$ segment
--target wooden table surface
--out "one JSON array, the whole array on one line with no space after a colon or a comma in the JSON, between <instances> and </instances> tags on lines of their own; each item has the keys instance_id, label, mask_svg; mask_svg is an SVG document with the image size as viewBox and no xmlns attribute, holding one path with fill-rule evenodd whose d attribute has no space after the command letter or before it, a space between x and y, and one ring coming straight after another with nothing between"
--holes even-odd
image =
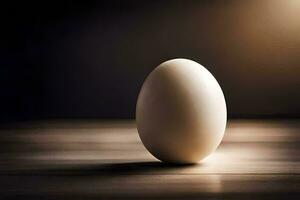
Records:
<instances>
[{"instance_id":1,"label":"wooden table surface","mask_svg":"<svg viewBox=\"0 0 300 200\"><path fill-rule=\"evenodd\" d=\"M232 120L228 123L224 139L216 152L197 165L174 166L161 163L149 154L140 142L134 121L43 121L1 125L0 130L0 199L12 198L17 199L255 199L300 199L300 120Z\"/></svg>"}]
</instances>

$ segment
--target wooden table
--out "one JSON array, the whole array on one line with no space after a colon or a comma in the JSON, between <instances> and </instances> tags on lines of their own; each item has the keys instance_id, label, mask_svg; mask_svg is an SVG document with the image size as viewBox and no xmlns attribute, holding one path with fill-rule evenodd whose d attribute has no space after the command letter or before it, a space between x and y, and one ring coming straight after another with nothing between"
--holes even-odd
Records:
<instances>
[{"instance_id":1,"label":"wooden table","mask_svg":"<svg viewBox=\"0 0 300 200\"><path fill-rule=\"evenodd\" d=\"M197 199L300 199L300 120L233 120L229 121L224 139L217 151L197 165L174 166L161 163L149 154L139 140L134 121L89 121L85 120L63 121L41 121L2 125L0 129L0 154L0 198L39 199Z\"/></svg>"}]
</instances>

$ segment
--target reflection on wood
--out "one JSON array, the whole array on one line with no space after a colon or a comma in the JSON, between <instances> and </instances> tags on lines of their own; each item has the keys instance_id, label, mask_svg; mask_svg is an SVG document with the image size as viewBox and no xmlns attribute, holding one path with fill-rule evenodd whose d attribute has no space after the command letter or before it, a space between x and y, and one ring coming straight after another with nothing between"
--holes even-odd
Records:
<instances>
[{"instance_id":1,"label":"reflection on wood","mask_svg":"<svg viewBox=\"0 0 300 200\"><path fill-rule=\"evenodd\" d=\"M31 198L39 197L48 198L76 198L80 199L93 198L144 198L181 199L205 197L214 199L222 197L226 199L281 198L285 197L300 198L300 120L294 120L257 121L251 120L234 120L229 122L224 139L217 151L197 165L175 166L166 165L158 161L147 152L139 140L134 122L130 121L109 122L87 121L65 121L37 122L2 126L0 130L1 158L0 157L1 188L0 197L15 197L19 195Z\"/></svg>"}]
</instances>

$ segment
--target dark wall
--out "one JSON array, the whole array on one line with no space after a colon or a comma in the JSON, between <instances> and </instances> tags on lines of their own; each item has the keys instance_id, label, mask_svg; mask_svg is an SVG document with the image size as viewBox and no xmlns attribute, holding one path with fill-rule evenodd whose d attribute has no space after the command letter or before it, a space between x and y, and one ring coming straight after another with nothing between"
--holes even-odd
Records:
<instances>
[{"instance_id":1,"label":"dark wall","mask_svg":"<svg viewBox=\"0 0 300 200\"><path fill-rule=\"evenodd\" d=\"M265 116L300 116L300 2L295 0L257 0L231 1L116 1L80 3L69 1L60 2L46 1L17 3L13 2L1 6L1 18L0 77L1 85L0 98L1 120L32 119L55 117L80 117L121 118L134 117L136 99L143 80L152 69L165 60L180 57L192 59L207 67L215 76L222 87L227 100L229 115L238 117Z\"/></svg>"}]
</instances>

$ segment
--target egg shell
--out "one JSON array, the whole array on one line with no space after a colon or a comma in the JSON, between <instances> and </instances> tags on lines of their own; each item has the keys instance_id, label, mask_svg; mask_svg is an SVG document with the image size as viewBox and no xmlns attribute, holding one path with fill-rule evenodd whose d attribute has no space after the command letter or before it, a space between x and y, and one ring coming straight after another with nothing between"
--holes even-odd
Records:
<instances>
[{"instance_id":1,"label":"egg shell","mask_svg":"<svg viewBox=\"0 0 300 200\"><path fill-rule=\"evenodd\" d=\"M201 65L191 60L185 59L174 59L162 63L151 72L143 84L137 100L136 113L136 122L139 135L144 145L149 152L158 159L165 162L181 164L197 163L215 150L220 143L223 137L226 125L227 117L227 113L225 99L221 88L216 80L210 72Z\"/></svg>"}]
</instances>

